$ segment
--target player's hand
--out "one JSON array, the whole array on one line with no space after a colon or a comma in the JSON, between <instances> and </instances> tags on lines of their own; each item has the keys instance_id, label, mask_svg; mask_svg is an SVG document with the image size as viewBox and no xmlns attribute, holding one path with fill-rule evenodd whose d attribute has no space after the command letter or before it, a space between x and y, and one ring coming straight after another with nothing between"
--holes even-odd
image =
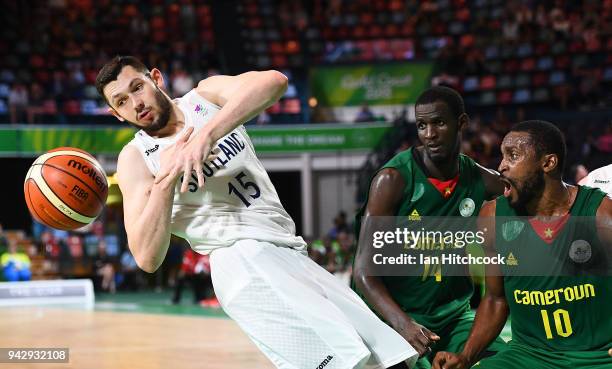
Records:
<instances>
[{"instance_id":1,"label":"player's hand","mask_svg":"<svg viewBox=\"0 0 612 369\"><path fill-rule=\"evenodd\" d=\"M175 143L163 149L160 153L160 169L155 178L155 184L157 184L167 180L172 182L173 187L175 182L183 173L184 165L183 165L186 146L193 131L193 127L189 127L177 140ZM190 179L187 176L187 181Z\"/></svg>"},{"instance_id":2,"label":"player's hand","mask_svg":"<svg viewBox=\"0 0 612 369\"><path fill-rule=\"evenodd\" d=\"M435 357L433 362L432 369L466 369L470 367L470 364L466 357L461 354L457 354L448 352L438 352Z\"/></svg>"},{"instance_id":3,"label":"player's hand","mask_svg":"<svg viewBox=\"0 0 612 369\"><path fill-rule=\"evenodd\" d=\"M203 188L205 181L202 164L205 159L211 154L211 150L213 143L211 140L209 135L201 131L191 139L184 148L183 179L180 190L181 193L187 192L188 188L189 179L193 170L196 172L198 183L198 188Z\"/></svg>"},{"instance_id":4,"label":"player's hand","mask_svg":"<svg viewBox=\"0 0 612 369\"><path fill-rule=\"evenodd\" d=\"M418 353L420 358L431 352L431 346L440 339L440 337L423 326L415 322L414 320L407 318L405 321L398 325L393 326L399 334L407 340Z\"/></svg>"}]
</instances>

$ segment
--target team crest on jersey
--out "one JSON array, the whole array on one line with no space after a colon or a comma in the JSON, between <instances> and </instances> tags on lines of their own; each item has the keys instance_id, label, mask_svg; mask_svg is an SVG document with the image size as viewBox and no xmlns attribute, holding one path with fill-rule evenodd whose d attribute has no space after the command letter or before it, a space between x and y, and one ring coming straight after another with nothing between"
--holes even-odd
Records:
<instances>
[{"instance_id":1,"label":"team crest on jersey","mask_svg":"<svg viewBox=\"0 0 612 369\"><path fill-rule=\"evenodd\" d=\"M520 234L524 228L525 223L520 221L509 221L502 224L502 236L505 241L511 241L517 238Z\"/></svg>"},{"instance_id":2,"label":"team crest on jersey","mask_svg":"<svg viewBox=\"0 0 612 369\"><path fill-rule=\"evenodd\" d=\"M462 217L468 217L470 216L474 213L475 207L475 202L470 198L465 198L460 202L459 207L459 211Z\"/></svg>"},{"instance_id":3,"label":"team crest on jersey","mask_svg":"<svg viewBox=\"0 0 612 369\"><path fill-rule=\"evenodd\" d=\"M590 260L592 254L591 245L585 240L575 240L571 245L569 251L569 256L574 262L579 263L585 263Z\"/></svg>"},{"instance_id":4,"label":"team crest on jersey","mask_svg":"<svg viewBox=\"0 0 612 369\"><path fill-rule=\"evenodd\" d=\"M205 116L208 114L208 109L202 105L201 104L197 104L194 110L196 114L200 115L204 117Z\"/></svg>"},{"instance_id":5,"label":"team crest on jersey","mask_svg":"<svg viewBox=\"0 0 612 369\"><path fill-rule=\"evenodd\" d=\"M425 191L425 189L423 183L416 183L411 200L413 202L415 202L420 199L423 195Z\"/></svg>"}]
</instances>

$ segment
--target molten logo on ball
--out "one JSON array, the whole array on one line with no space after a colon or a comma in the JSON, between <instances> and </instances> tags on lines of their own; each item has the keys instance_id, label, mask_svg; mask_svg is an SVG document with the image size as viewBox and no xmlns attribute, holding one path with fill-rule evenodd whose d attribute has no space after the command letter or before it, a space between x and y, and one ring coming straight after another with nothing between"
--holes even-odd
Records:
<instances>
[{"instance_id":1,"label":"molten logo on ball","mask_svg":"<svg viewBox=\"0 0 612 369\"><path fill-rule=\"evenodd\" d=\"M99 176L97 172L92 168L87 165L73 159L68 162L68 166L72 166L71 167L81 171L88 176L94 180L97 186L101 189L107 187L106 180Z\"/></svg>"}]
</instances>

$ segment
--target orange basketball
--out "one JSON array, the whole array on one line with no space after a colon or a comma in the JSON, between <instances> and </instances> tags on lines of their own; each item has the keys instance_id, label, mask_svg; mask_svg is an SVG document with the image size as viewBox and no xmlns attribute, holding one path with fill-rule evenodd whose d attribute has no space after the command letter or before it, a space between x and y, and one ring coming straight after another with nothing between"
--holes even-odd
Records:
<instances>
[{"instance_id":1,"label":"orange basketball","mask_svg":"<svg viewBox=\"0 0 612 369\"><path fill-rule=\"evenodd\" d=\"M26 203L31 214L37 221L53 228L64 230L70 230L79 228L94 221L101 212L107 199L108 191L108 185L105 173L98 161L90 154L80 149L69 147L61 147L49 151L36 159L27 173L24 184L24 188Z\"/></svg>"}]
</instances>

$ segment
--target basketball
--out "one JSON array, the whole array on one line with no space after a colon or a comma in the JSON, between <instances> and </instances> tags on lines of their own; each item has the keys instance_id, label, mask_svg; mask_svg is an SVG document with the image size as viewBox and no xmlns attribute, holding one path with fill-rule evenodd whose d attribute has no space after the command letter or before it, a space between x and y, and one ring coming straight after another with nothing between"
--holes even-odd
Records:
<instances>
[{"instance_id":1,"label":"basketball","mask_svg":"<svg viewBox=\"0 0 612 369\"><path fill-rule=\"evenodd\" d=\"M89 153L80 149L69 147L61 147L49 151L36 159L29 169L24 182L24 193L27 206L34 219L52 228L63 230L73 230L93 222L103 209L108 193L108 185L105 173L99 162Z\"/></svg>"}]
</instances>

